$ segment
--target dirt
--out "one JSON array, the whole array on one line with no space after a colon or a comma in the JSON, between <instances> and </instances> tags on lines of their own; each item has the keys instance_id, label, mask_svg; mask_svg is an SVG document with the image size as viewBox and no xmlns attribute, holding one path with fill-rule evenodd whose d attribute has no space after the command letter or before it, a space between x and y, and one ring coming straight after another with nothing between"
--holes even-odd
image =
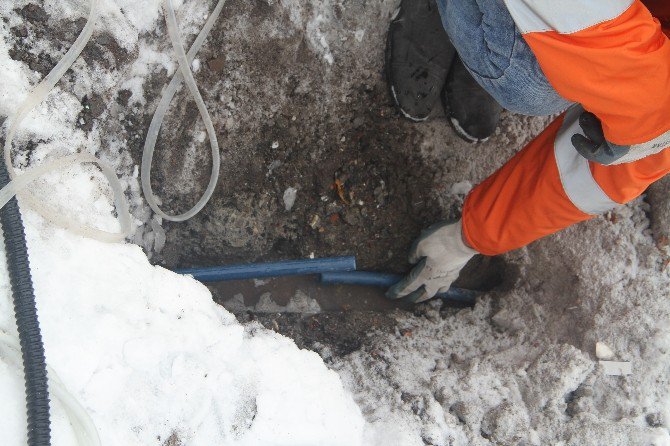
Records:
<instances>
[{"instance_id":1,"label":"dirt","mask_svg":"<svg viewBox=\"0 0 670 446\"><path fill-rule=\"evenodd\" d=\"M148 223L134 241L144 245L155 263L171 268L214 265L282 259L356 255L359 268L400 273L407 272L406 252L414 238L429 224L458 217L464 194L450 192L453 184L466 180L475 183L499 166L491 162L490 150L512 152L519 148L519 136L541 129L536 120L505 115L499 131L488 143L471 146L455 136L438 106L433 121L415 125L394 110L384 76L383 58L386 30L395 6L379 0L353 4L326 0L309 3L229 0L199 55L195 78L214 123L222 157L220 178L214 196L201 213L185 223L161 222L166 234L165 248L156 252L145 236L153 230ZM183 213L199 199L208 181L211 164L203 123L187 91L178 92L162 126L155 156L152 185L168 213ZM127 146L129 168L140 164L146 130L169 75L160 65L144 77L144 98L137 98L126 88L111 89L108 95L81 94L82 109L77 126L88 132L96 121L102 134ZM274 318L259 317L267 326L290 336L306 347L318 342L331 345L336 352L350 351L369 329L392 329L391 316L378 309L372 312L353 310L337 315L291 315ZM41 7L30 4L18 10L29 25L13 31L17 39L11 56L24 61L44 75L76 37L84 22L50 23ZM96 32L82 54L85 63L124 79L136 54L128 53L106 31ZM145 41L172 56L163 21L155 32L144 37ZM56 51L29 51L32 40L51 31ZM282 196L288 187L297 188L296 203L287 211ZM148 221L152 218L145 204L130 206L137 219ZM493 274L502 274L504 263L495 263ZM320 16L330 20L319 28ZM317 319L319 330L310 329ZM67 74L62 82L73 83Z\"/></svg>"},{"instance_id":2,"label":"dirt","mask_svg":"<svg viewBox=\"0 0 670 446\"><path fill-rule=\"evenodd\" d=\"M383 74L383 30L370 37L378 44L373 49L368 41L357 45L352 37L331 50L338 62L330 66L306 41L305 30L292 23L287 9L258 2L232 1L224 7L221 20L198 57L201 66L195 77L216 126L222 155L221 174L215 195L202 212L186 223L163 222L167 238L164 250L153 259L169 268L297 258L356 255L359 268L395 272L407 272L406 251L421 229L434 222L458 216L458 204L445 208L438 198L441 166L431 165L420 152L423 136L393 108ZM210 166L207 141L194 144L193 140L205 130L192 100L182 91L175 99L160 136L152 186L170 212L183 212L194 204L207 184ZM370 330L393 331L396 323L391 310L377 307L371 310L347 309L316 314L237 312L240 320L255 320L294 339L300 347L315 348L326 346L339 356L358 349ZM362 25L359 5L340 10L341 27L354 30ZM288 187L297 188L296 204L287 212L282 196ZM161 72L148 83L158 87L146 97L157 97L168 76ZM320 294L328 300L341 302L338 293L323 289ZM272 298L279 301L293 294L274 289ZM138 163L142 144L139 140L133 154ZM284 29L284 35L272 36L267 29ZM145 129L148 123L146 114L136 123ZM254 294L245 292L245 300L253 300ZM240 289L228 291L227 296L239 293ZM196 166L190 159L197 153ZM221 291L212 285L215 296ZM413 311L406 307L394 311Z\"/></svg>"},{"instance_id":3,"label":"dirt","mask_svg":"<svg viewBox=\"0 0 670 446\"><path fill-rule=\"evenodd\" d=\"M196 78L206 99L220 98L211 111L219 132L223 158L217 191L209 205L199 215L184 224L165 223L167 242L159 260L167 266L214 265L234 262L353 254L363 268L403 271L408 245L423 226L445 217L432 196L434 171L417 153L405 149L418 146L416 133L397 114L390 102L377 57L381 57L379 50L365 61L357 54L341 54L342 62L331 67L306 46L304 32L292 25L284 10L258 2L231 2L224 9L222 20L198 58L203 62ZM181 166L188 165L189 150L158 154L164 159L157 164L154 186L172 212L182 212L191 206L203 191L209 172L209 159L204 152L196 181L185 194L182 185L173 183ZM174 101L187 106L172 110L159 143L187 147L202 124L193 104L185 94ZM298 189L295 205L287 212L282 197L288 186ZM281 37L269 37L263 30L267 28L294 29ZM236 30L237 23L250 23L242 30Z\"/></svg>"}]
</instances>

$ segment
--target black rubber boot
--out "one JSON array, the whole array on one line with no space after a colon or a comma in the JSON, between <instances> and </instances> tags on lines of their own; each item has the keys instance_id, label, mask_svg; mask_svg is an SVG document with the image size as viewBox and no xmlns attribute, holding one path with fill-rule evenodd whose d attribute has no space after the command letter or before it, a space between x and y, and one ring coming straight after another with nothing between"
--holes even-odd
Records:
<instances>
[{"instance_id":1,"label":"black rubber boot","mask_svg":"<svg viewBox=\"0 0 670 446\"><path fill-rule=\"evenodd\" d=\"M403 115L412 121L422 121L427 119L437 103L455 54L455 50L443 28L439 12L434 0L402 0L400 7L390 25L387 38L386 57L386 74L391 94L396 105Z\"/></svg>"},{"instance_id":2,"label":"black rubber boot","mask_svg":"<svg viewBox=\"0 0 670 446\"><path fill-rule=\"evenodd\" d=\"M462 138L470 142L479 142L484 141L493 134L499 121L502 108L491 95L479 85L465 67L460 58L456 57L448 77L442 96L446 115L456 133Z\"/></svg>"}]
</instances>

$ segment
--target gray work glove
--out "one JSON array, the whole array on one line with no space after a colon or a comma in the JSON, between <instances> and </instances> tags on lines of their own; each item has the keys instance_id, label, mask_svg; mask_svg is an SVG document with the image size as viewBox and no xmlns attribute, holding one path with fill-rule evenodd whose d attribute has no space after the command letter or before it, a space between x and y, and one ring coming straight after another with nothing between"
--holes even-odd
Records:
<instances>
[{"instance_id":1,"label":"gray work glove","mask_svg":"<svg viewBox=\"0 0 670 446\"><path fill-rule=\"evenodd\" d=\"M618 145L608 142L605 138L600 120L592 113L585 111L579 116L579 124L585 135L577 133L572 136L571 141L578 153L588 160L604 165L609 165L622 158L629 153L631 147Z\"/></svg>"},{"instance_id":2,"label":"gray work glove","mask_svg":"<svg viewBox=\"0 0 670 446\"><path fill-rule=\"evenodd\" d=\"M417 263L410 273L387 291L386 296L391 299L405 298L405 300L418 303L434 297L437 293L446 292L458 276L460 271L465 265L477 252L464 244L462 236L461 220L454 222L446 222L437 224L423 231L410 250L409 261L413 264Z\"/></svg>"}]
</instances>

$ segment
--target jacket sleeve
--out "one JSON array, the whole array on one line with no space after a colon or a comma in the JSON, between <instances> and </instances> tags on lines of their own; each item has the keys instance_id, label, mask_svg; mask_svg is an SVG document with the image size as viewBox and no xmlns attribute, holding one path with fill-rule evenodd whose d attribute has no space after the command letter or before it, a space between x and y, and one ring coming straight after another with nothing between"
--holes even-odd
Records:
<instances>
[{"instance_id":1,"label":"jacket sleeve","mask_svg":"<svg viewBox=\"0 0 670 446\"><path fill-rule=\"evenodd\" d=\"M526 41L537 58L541 67L551 84L565 98L580 104L600 118L607 141L621 145L632 145L646 143L655 140L657 146L668 147L670 141L670 96L670 42L662 30L659 22L639 0L505 0L506 5Z\"/></svg>"}]
</instances>

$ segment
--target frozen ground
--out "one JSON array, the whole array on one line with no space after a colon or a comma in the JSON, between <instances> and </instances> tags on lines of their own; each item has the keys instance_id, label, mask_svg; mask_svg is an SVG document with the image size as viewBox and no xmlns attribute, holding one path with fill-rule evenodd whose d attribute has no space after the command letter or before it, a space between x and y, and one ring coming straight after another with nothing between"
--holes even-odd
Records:
<instances>
[{"instance_id":1,"label":"frozen ground","mask_svg":"<svg viewBox=\"0 0 670 446\"><path fill-rule=\"evenodd\" d=\"M666 267L670 213L664 188L658 186L631 205L506 256L505 260L517 270L514 290L490 293L473 308L458 311L427 303L413 312L390 313L392 324L368 334L346 355L326 344L312 344L322 358L257 325L241 326L227 311L213 303L205 287L150 265L137 245L104 245L53 229L28 211L26 221L48 361L97 424L104 444L200 444L669 445L670 307ZM20 167L84 148L110 161L124 180L138 229L133 240L166 265L351 253L359 254L365 267L403 269L406 246L421 226L457 213L463 195L543 127L545 120L505 115L499 133L485 144L470 146L459 141L440 117L420 127L401 120L388 104L381 67L385 30L397 2L295 1L231 1L198 58L196 77L222 139L222 182L206 212L186 225L165 225L167 242L162 253L163 228L142 202L135 168L149 121L162 87L175 69L158 1L101 0L104 16L89 46L43 107L30 116L16 145ZM53 66L82 28L88 2L19 0L0 4L0 116L9 116L28 90ZM178 96L161 139L165 151L156 167L156 188L171 206L184 209L199 193L208 171L202 126L187 95ZM111 206L102 181L94 170L76 168L34 186L70 214L109 227ZM23 398L20 371L0 350L0 426L8 445L23 443ZM175 1L183 34L189 42L214 4L204 0ZM595 342L605 342L614 352L614 360L631 362L631 375L606 377L595 355ZM0 278L0 330L15 333L5 275ZM71 444L71 429L54 403L54 444ZM344 204L330 187L336 178L344 182L350 204ZM297 191L289 212L283 197L289 187Z\"/></svg>"}]
</instances>

